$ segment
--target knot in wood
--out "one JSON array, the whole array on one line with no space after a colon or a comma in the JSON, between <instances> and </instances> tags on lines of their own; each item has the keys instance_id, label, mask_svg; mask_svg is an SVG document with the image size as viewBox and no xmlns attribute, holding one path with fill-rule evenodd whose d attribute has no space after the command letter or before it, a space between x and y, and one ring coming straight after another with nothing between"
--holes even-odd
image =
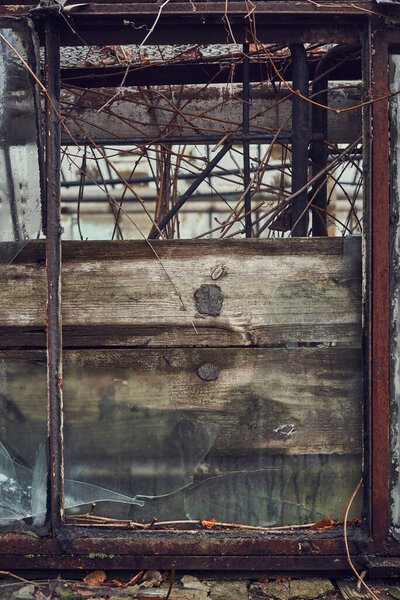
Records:
<instances>
[{"instance_id":1,"label":"knot in wood","mask_svg":"<svg viewBox=\"0 0 400 600\"><path fill-rule=\"evenodd\" d=\"M207 314L211 316L219 316L221 311L224 299L219 286L215 284L203 284L195 291L194 295L197 311L202 314Z\"/></svg>"},{"instance_id":2,"label":"knot in wood","mask_svg":"<svg viewBox=\"0 0 400 600\"><path fill-rule=\"evenodd\" d=\"M205 363L200 366L197 371L198 375L202 380L209 381L214 381L218 379L219 375L219 369L215 364L209 363Z\"/></svg>"}]
</instances>

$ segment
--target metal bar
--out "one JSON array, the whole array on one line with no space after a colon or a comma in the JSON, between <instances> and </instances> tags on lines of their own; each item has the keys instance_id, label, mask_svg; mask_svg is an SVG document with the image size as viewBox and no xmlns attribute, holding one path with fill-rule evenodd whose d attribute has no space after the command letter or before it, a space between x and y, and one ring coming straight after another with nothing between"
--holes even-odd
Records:
<instances>
[{"instance_id":1,"label":"metal bar","mask_svg":"<svg viewBox=\"0 0 400 600\"><path fill-rule=\"evenodd\" d=\"M315 176L326 166L328 157L328 149L326 144L328 124L328 111L320 106L312 104L312 135L318 134L320 139L313 139L310 149L310 155L312 162L312 175ZM313 205L317 208L312 208L312 236L327 236L327 216L326 212L327 202L327 175L325 175L316 180L312 187ZM327 106L328 102L328 76L324 76L313 82L312 90L313 98L320 104ZM329 58L325 57L319 62L315 72L315 77L317 77L326 71L331 61Z\"/></svg>"},{"instance_id":2,"label":"metal bar","mask_svg":"<svg viewBox=\"0 0 400 600\"><path fill-rule=\"evenodd\" d=\"M370 482L370 508L371 532L374 544L381 549L388 536L389 520L389 388L389 227L389 119L387 94L388 90L388 46L383 24L372 19L371 23L369 57L371 67L370 86L370 95L371 99L386 98L372 104L372 150L370 170L371 184L371 195L369 205L367 246L368 250L368 307L369 335L368 366L370 386L370 405L369 409L371 478Z\"/></svg>"},{"instance_id":3,"label":"metal bar","mask_svg":"<svg viewBox=\"0 0 400 600\"><path fill-rule=\"evenodd\" d=\"M85 182L85 186L100 186L104 184L115 186L116 185L123 185L122 179L110 178L111 179L98 180L100 181L88 180ZM155 177L149 176L144 176L142 177L134 177L128 180L129 183L136 184L153 182ZM237 168L233 170L219 170L214 172L213 176L219 175L228 177L228 176L241 174ZM62 181L60 186L66 188L75 187L79 187L80 182L76 180L74 181ZM193 179L196 174L194 173L180 173L177 177L178 180L182 180ZM265 171L276 170L282 166L280 165L274 166L268 165ZM254 172L254 168L249 171Z\"/></svg>"},{"instance_id":4,"label":"metal bar","mask_svg":"<svg viewBox=\"0 0 400 600\"><path fill-rule=\"evenodd\" d=\"M183 205L204 180L210 174L212 170L231 148L233 142L228 141L213 159L199 175L178 201L158 225L159 230L162 231ZM152 234L149 235L149 239L154 239L160 235L156 229Z\"/></svg>"},{"instance_id":5,"label":"metal bar","mask_svg":"<svg viewBox=\"0 0 400 600\"><path fill-rule=\"evenodd\" d=\"M0 556L17 555L20 548L25 554L35 554L38 558L42 553L55 554L62 552L60 542L64 539L69 540L68 552L77 556L86 556L92 553L109 553L116 552L119 556L154 557L165 555L220 557L242 557L263 556L265 560L268 556L281 557L308 557L312 558L347 555L341 528L333 538L332 531L318 531L307 529L292 530L288 536L284 536L283 532L258 532L233 529L225 535L221 532L205 531L201 529L191 532L181 530L135 531L109 528L106 532L103 528L66 526L61 533L58 540L48 537L32 537L29 533L15 532L7 532L0 534ZM352 556L360 553L360 529L355 526L348 526L348 546ZM115 536L107 535L114 530ZM236 242L237 246L244 247L241 243ZM117 242L120 246L124 242Z\"/></svg>"},{"instance_id":6,"label":"metal bar","mask_svg":"<svg viewBox=\"0 0 400 600\"><path fill-rule=\"evenodd\" d=\"M208 62L204 59L198 62L187 61L180 64L154 64L150 66L143 66L138 63L132 64L125 80L125 86L150 85L197 84L205 84L209 82L226 84L228 79L232 82L242 82L243 70L241 63L235 63L235 68L232 74L228 63L224 64L213 62ZM126 71L126 67L115 66L107 67L62 67L61 72L62 85L75 86L92 88L105 87L118 87ZM361 66L359 60L350 60L341 65L332 73L331 78L339 81L348 80L357 80L361 78ZM251 82L278 80L277 76L273 77L267 63L261 61L256 54L253 61L249 65L249 77ZM289 64L286 68L285 59L274 56L274 62L279 70L284 67L287 80L291 80L291 69ZM309 65L310 69L310 79L314 79L315 61ZM211 59L215 61L215 56Z\"/></svg>"},{"instance_id":7,"label":"metal bar","mask_svg":"<svg viewBox=\"0 0 400 600\"><path fill-rule=\"evenodd\" d=\"M241 142L245 139L256 142L262 141L267 142L275 138L276 136L272 134L250 134L246 136L238 134L229 135L229 131L224 134L212 135L208 135L203 139L199 136L167 136L162 139L158 138L151 139L139 138L116 138L112 140L109 138L95 138L96 144L100 146L114 147L115 146L129 145L148 146L165 143L181 144L182 143L197 145L210 145L218 143L228 135L231 143ZM284 141L288 141L292 138L289 133L278 134L276 139ZM79 143L88 143L87 138L81 137L74 137L75 141ZM75 144L70 141L64 145L75 147Z\"/></svg>"},{"instance_id":8,"label":"metal bar","mask_svg":"<svg viewBox=\"0 0 400 600\"><path fill-rule=\"evenodd\" d=\"M249 188L250 182L250 161L249 142L248 138L249 134L249 119L250 97L249 64L249 45L244 43L243 48L244 57L243 61L242 90L242 118L243 140L243 179L244 186L245 232L246 238L252 237L252 217L250 213L251 209L251 192Z\"/></svg>"},{"instance_id":9,"label":"metal bar","mask_svg":"<svg viewBox=\"0 0 400 600\"><path fill-rule=\"evenodd\" d=\"M153 6L151 2L133 2L130 0L121 0L118 2L113 2L109 0L96 0L90 3L93 12L98 13L108 12L126 14L127 11L134 12L140 14L152 14L157 13L157 9ZM287 6L286 0L272 0L266 4L262 3L257 8L257 13L282 12L286 14L308 13L313 12L313 7L306 2L302 1L297 2L295 7ZM318 12L327 13L337 12L339 15L344 13L355 14L359 14L357 8L365 9L369 8L372 10L374 6L372 0L359 0L346 6L336 8L330 3L322 4ZM195 0L197 10L201 9L211 13L219 12L223 15L225 6L224 2L213 2L213 6L209 7L208 3ZM172 13L191 13L193 9L182 2L177 2L173 0L167 10ZM25 5L38 6L38 0L7 0L7 5ZM232 2L232 13L237 12L245 16L248 14L248 10L239 2L236 0ZM82 8L78 14L83 10Z\"/></svg>"},{"instance_id":10,"label":"metal bar","mask_svg":"<svg viewBox=\"0 0 400 600\"><path fill-rule=\"evenodd\" d=\"M55 578L60 570L86 569L91 570L100 569L131 572L136 570L149 569L162 570L174 568L181 570L201 570L214 571L218 570L237 571L250 571L254 577L255 572L259 571L265 575L266 572L294 572L299 570L317 574L319 570L328 573L342 573L350 571L346 556L293 556L289 555L273 556L260 555L252 556L198 556L194 555L178 556L172 553L168 555L122 555L115 554L118 543L117 539L114 545L105 547L103 552L97 552L105 558L77 554L71 555L37 555L32 557L28 555L0 557L0 568L4 570L11 570L15 573L18 569L29 570L46 569L46 580L49 576L49 569L57 572L51 575ZM357 557L352 557L352 561L360 571L364 568L365 562ZM106 588L108 594L112 594L114 588ZM180 542L175 541L176 546Z\"/></svg>"},{"instance_id":11,"label":"metal bar","mask_svg":"<svg viewBox=\"0 0 400 600\"><path fill-rule=\"evenodd\" d=\"M292 102L292 192L293 194L306 185L307 181L308 159L309 126L308 109L308 102L295 93ZM304 97L308 97L309 74L307 57L305 49L302 44L291 44L290 48L292 59L293 83L293 89L299 92ZM291 210L292 237L303 237L307 236L308 226L308 216L307 205L308 197L307 188L292 201Z\"/></svg>"},{"instance_id":12,"label":"metal bar","mask_svg":"<svg viewBox=\"0 0 400 600\"><path fill-rule=\"evenodd\" d=\"M360 48L359 45L343 44L332 49L319 61L314 73L314 79L312 89L313 99L321 105L312 104L312 143L310 149L310 155L312 162L312 175L315 176L326 166L329 154L329 150L326 143L328 136L328 112L323 106L328 106L328 90L329 80L333 78L335 72L322 76L325 73L332 68L337 60L345 55L347 57L353 51ZM328 235L327 228L327 177L326 175L316 180L312 187L313 205L317 208L312 208L312 236L324 236Z\"/></svg>"},{"instance_id":13,"label":"metal bar","mask_svg":"<svg viewBox=\"0 0 400 600\"><path fill-rule=\"evenodd\" d=\"M63 503L63 442L62 413L63 409L62 390L61 275L61 237L60 214L60 148L61 140L60 123L56 112L59 106L60 72L59 31L57 18L48 17L45 26L45 61L46 86L49 97L46 97L46 175L47 226L46 249L47 296L47 365L48 409L49 467L49 504L47 508L47 517L53 537L62 523Z\"/></svg>"}]
</instances>

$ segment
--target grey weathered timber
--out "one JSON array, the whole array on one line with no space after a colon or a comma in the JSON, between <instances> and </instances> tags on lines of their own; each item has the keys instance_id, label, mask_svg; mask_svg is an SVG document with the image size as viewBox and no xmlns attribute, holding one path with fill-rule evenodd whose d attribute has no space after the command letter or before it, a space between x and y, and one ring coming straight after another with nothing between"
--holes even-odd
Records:
<instances>
[{"instance_id":1,"label":"grey weathered timber","mask_svg":"<svg viewBox=\"0 0 400 600\"><path fill-rule=\"evenodd\" d=\"M66 104L66 123L73 136L82 139L84 130L93 140L97 138L117 143L125 138L133 138L139 141L154 139L164 135L167 130L164 124L173 119L172 124L168 130L173 138L188 136L197 137L200 142L207 134L224 136L228 132L241 132L242 112L241 86L238 84L209 86L207 90L203 90L204 86L196 85L187 86L182 90L181 86L160 87L152 87L150 93L132 88L125 92L122 99L117 99L99 114L98 109L117 93L114 88L102 88L98 90L87 90L83 96L81 90L77 90L75 94L67 89L63 90L62 98ZM251 84L250 101L250 133L269 134L285 123L291 114L291 93L286 89L277 94L266 84ZM332 143L349 143L359 136L361 125L361 108L337 114L331 110L328 115L328 140ZM347 109L360 104L360 92L358 86L343 84L343 89L332 89L328 95L328 105L337 110ZM152 104L156 107L153 111L156 119L149 119L149 108ZM290 119L282 131L290 134L291 126ZM70 137L64 132L63 143L71 143ZM179 115L174 106L185 106ZM227 80L230 75L227 69Z\"/></svg>"},{"instance_id":2,"label":"grey weathered timber","mask_svg":"<svg viewBox=\"0 0 400 600\"><path fill-rule=\"evenodd\" d=\"M361 342L361 289L360 256L343 255L343 239L316 239L280 239L243 241L158 241L151 244L144 242L64 242L62 279L64 343L66 347L74 347L119 345L156 347L169 346L253 346L315 342ZM30 243L11 265L2 271L0 291L0 344L4 347L27 345L44 347L44 330L46 321L45 292L44 245L40 241Z\"/></svg>"},{"instance_id":3,"label":"grey weathered timber","mask_svg":"<svg viewBox=\"0 0 400 600\"><path fill-rule=\"evenodd\" d=\"M166 429L180 417L220 427L212 449L230 456L249 451L266 451L270 454L298 455L317 454L357 454L361 448L361 417L362 391L360 350L350 348L326 347L289 349L279 348L242 348L206 349L66 350L64 360L65 369L64 382L66 427L78 428L83 432L74 445L82 446L78 454L82 457L92 444L102 443L102 458L114 456L116 450L112 440L118 440L120 452L146 457L149 448L142 443L144 437L152 437L152 454L164 456ZM22 423L29 424L37 418L44 398L43 355L37 351L1 351L0 359L7 356L8 387L6 392L25 418L17 424L20 436ZM207 381L199 377L198 368L206 363L217 366L220 374L216 380ZM102 422L107 424L100 441L96 441ZM11 357L30 358L30 362L21 362Z\"/></svg>"},{"instance_id":4,"label":"grey weathered timber","mask_svg":"<svg viewBox=\"0 0 400 600\"><path fill-rule=\"evenodd\" d=\"M316 521L327 515L340 519L345 506L360 477L361 465L361 371L359 350L339 347L303 348L289 350L282 348L180 349L66 350L64 357L64 418L66 479L83 481L131 496L138 494L161 495L181 488L193 481L195 486L184 493L185 512L182 492L146 504L145 508L132 507L128 518L150 520L156 514L160 520L171 518L205 518L211 515L229 522L277 522L283 524ZM15 459L32 467L38 448L46 436L45 355L43 351L8 350L0 352L4 384L0 404L0 426L2 441ZM199 377L199 368L205 364L217 366L219 376L210 382ZM127 518L124 507L98 506L96 513ZM352 516L359 514L360 507L357 503ZM96 498L85 496L88 503Z\"/></svg>"}]
</instances>

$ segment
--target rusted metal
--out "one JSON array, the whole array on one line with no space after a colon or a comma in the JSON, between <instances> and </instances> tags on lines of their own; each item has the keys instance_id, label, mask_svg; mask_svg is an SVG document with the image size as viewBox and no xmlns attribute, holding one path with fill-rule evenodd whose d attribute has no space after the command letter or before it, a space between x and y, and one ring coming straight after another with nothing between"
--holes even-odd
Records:
<instances>
[{"instance_id":1,"label":"rusted metal","mask_svg":"<svg viewBox=\"0 0 400 600\"><path fill-rule=\"evenodd\" d=\"M293 82L293 88L295 92L292 102L292 195L302 188L306 188L308 177L308 146L310 133L309 128L309 103L303 98L308 98L309 74L307 56L304 46L300 44L292 44L290 48L292 60ZM308 212L307 207L308 199L307 188L291 201L291 221L293 237L306 237L308 229ZM300 93L303 97L298 96L296 92Z\"/></svg>"},{"instance_id":2,"label":"rusted metal","mask_svg":"<svg viewBox=\"0 0 400 600\"><path fill-rule=\"evenodd\" d=\"M347 556L306 556L302 557L290 556L267 556L263 555L247 556L177 556L173 554L167 555L135 556L115 554L115 548L107 557L104 552L97 556L69 555L28 557L24 556L14 557L0 557L0 569L16 571L22 571L45 569L47 578L51 570L57 571L64 570L100 569L126 571L155 569L160 570L175 568L182 571L199 570L249 571L253 572L258 571L280 572L301 570L309 573L326 572L349 572ZM363 570L365 566L365 560L354 557L353 561L358 570Z\"/></svg>"},{"instance_id":3,"label":"rusted metal","mask_svg":"<svg viewBox=\"0 0 400 600\"><path fill-rule=\"evenodd\" d=\"M232 146L232 141L228 140L217 154L212 161L209 162L205 168L196 178L186 191L158 225L158 229L149 235L149 239L156 239L159 235L159 231L162 231L188 199L190 198L193 193L212 171L214 168L230 149Z\"/></svg>"},{"instance_id":4,"label":"rusted metal","mask_svg":"<svg viewBox=\"0 0 400 600\"><path fill-rule=\"evenodd\" d=\"M372 0L359 0L355 2L338 2L336 7L334 2L323 2L317 7L307 2L301 1L294 5L284 0L274 0L267 2L256 0L255 5L255 14L278 14L287 15L310 14L330 14L334 13L346 15L357 15L364 10L373 10L376 6ZM121 15L131 14L142 15L156 15L159 11L159 6L151 2L97 2L88 3L70 14ZM225 2L199 2L195 1L196 12L208 14L224 15L226 11ZM194 12L192 6L184 2L172 1L161 11L166 14L180 14L185 15ZM234 0L229 3L229 14L233 16L248 16L249 9L245 2ZM25 2L25 4L39 4L35 2Z\"/></svg>"},{"instance_id":5,"label":"rusted metal","mask_svg":"<svg viewBox=\"0 0 400 600\"><path fill-rule=\"evenodd\" d=\"M388 98L376 102L372 105L371 172L371 187L370 210L368 222L369 302L369 350L368 373L370 384L370 405L369 409L371 478L370 483L370 519L371 535L377 549L384 544L388 536L389 492L389 259L389 127ZM370 66L371 70L370 89L371 99L385 98L388 92L388 45L381 23L372 19L370 34Z\"/></svg>"},{"instance_id":6,"label":"rusted metal","mask_svg":"<svg viewBox=\"0 0 400 600\"><path fill-rule=\"evenodd\" d=\"M312 170L313 176L317 175L327 164L329 151L326 142L328 135L328 112L324 107L328 105L328 89L329 81L332 77L335 71L329 73L329 78L326 73L333 67L338 57L347 56L358 47L346 44L335 47L329 51L319 62L314 72L314 79L312 89L312 97L318 104L312 104L312 130L313 140L310 149L310 156L312 163ZM325 175L321 178L316 180L312 188L312 232L313 236L325 236L328 234L327 229L327 215L326 211L327 203L327 179Z\"/></svg>"},{"instance_id":7,"label":"rusted metal","mask_svg":"<svg viewBox=\"0 0 400 600\"><path fill-rule=\"evenodd\" d=\"M268 17L268 24L263 24L262 19L268 16L257 15L257 33L260 39L266 39L271 43L288 44L295 41L301 43L340 43L344 42L355 43L359 42L359 29L366 17L365 13L358 12L351 22L341 19L338 13L330 24L310 22L311 17L297 18L295 23L272 22L278 18L274 16ZM186 16L171 16L167 19L161 18L151 38L153 44L170 44L172 38L176 44L220 44L226 35L220 16L204 16L200 13L192 13ZM155 15L143 16L134 16L135 29L123 24L123 20L128 21L132 19L132 15L119 16L118 18L108 15L82 17L77 13L73 18L74 28L88 45L142 43L144 36L142 27L151 27ZM83 45L80 40L66 24L61 31L61 42L63 46ZM243 28L247 23L242 16L238 25L231 21L233 35L238 43L245 43ZM197 15L194 20L192 14Z\"/></svg>"},{"instance_id":8,"label":"rusted metal","mask_svg":"<svg viewBox=\"0 0 400 600\"><path fill-rule=\"evenodd\" d=\"M0 545L0 569L59 569L102 568L128 570L135 568L168 568L189 569L260 570L264 569L277 570L301 569L310 571L327 570L348 570L348 566L343 539L320 537L316 531L314 535L306 531L296 531L288 538L260 535L245 535L239 531L216 535L211 532L186 533L179 531L166 533L148 531L133 535L131 531L123 535L104 537L104 532L79 539L79 528L68 528L59 537L60 544L55 540L41 540L19 534L0 536L0 540L8 543ZM353 562L361 568L365 566L365 558L358 543L349 538L349 547Z\"/></svg>"},{"instance_id":9,"label":"rusted metal","mask_svg":"<svg viewBox=\"0 0 400 600\"><path fill-rule=\"evenodd\" d=\"M243 62L242 85L242 128L245 138L243 141L243 173L244 195L245 227L245 234L246 238L252 237L252 225L251 204L250 175L250 153L249 142L246 138L249 133L250 96L250 86L249 55L249 44L243 44L243 51L244 57Z\"/></svg>"},{"instance_id":10,"label":"rusted metal","mask_svg":"<svg viewBox=\"0 0 400 600\"><path fill-rule=\"evenodd\" d=\"M148 532L144 535L129 532L123 537L118 530L108 533L92 531L90 536L80 528L65 527L58 538L38 538L21 534L4 534L0 536L0 567L18 569L115 568L121 569L146 568L181 568L250 570L348 570L348 564L342 535L337 531L335 537L322 537L317 532L295 531L277 536L251 535L235 532L217 534L200 532L196 534ZM400 545L387 544L389 497L388 471L389 363L389 203L388 199L389 179L388 100L380 100L372 105L371 199L368 226L369 346L367 363L370 380L369 432L371 477L369 510L372 542L368 548L371 575L400 571ZM47 256L48 290L48 315L49 437L51 518L52 532L60 533L63 484L62 427L60 276L59 165L60 130L57 118L48 100L46 104L47 148L46 159L48 219ZM359 41L355 24L370 19L365 10L377 10L372 2L338 3L337 7L331 2L319 10L311 2L285 3L275 1L256 6L260 13L279 17L305 15L319 20L306 25L292 22L266 25L264 30L272 33L271 41L279 40L317 41ZM151 24L160 7L156 4L106 4L93 2L78 13L71 13L79 33L89 32L89 43L108 38L110 44L123 31L118 43L141 34L121 23L120 15L127 15ZM170 2L165 12L170 18L160 20L160 39L180 41L197 29L199 14L215 16L207 30L207 40L221 39L221 24L216 19L225 12L225 3L196 3L199 12L193 17L190 4ZM388 89L387 66L388 40L398 41L398 34L385 32L383 20L372 18L370 24L371 97L375 99L385 97ZM59 34L51 18L46 23L46 64L47 86L53 102L58 106ZM364 554L366 541L358 530L359 541L350 538L349 545L353 563L361 568L365 566ZM241 31L238 40L243 38L243 18L247 9L244 3L231 2L233 31ZM80 43L70 29L64 28L62 42ZM99 35L98 27L112 15L120 21L112 21ZM326 14L338 16L338 23L326 23ZM179 16L192 19L183 29ZM355 19L341 25L344 13ZM17 3L10 0L10 4L18 8ZM117 22L114 34L109 33Z\"/></svg>"},{"instance_id":11,"label":"rusted metal","mask_svg":"<svg viewBox=\"0 0 400 600\"><path fill-rule=\"evenodd\" d=\"M229 63L225 64L210 62L189 61L181 64L167 64L161 65L155 64L148 66L135 63L130 68L125 80L126 86L148 85L201 84L205 84L211 81L214 83L241 82L243 78L243 68L240 63L235 65L235 69L231 71ZM119 86L127 68L119 66L97 67L70 67L61 67L61 77L62 83L74 86L94 88ZM361 62L359 58L350 59L340 63L329 75L331 80L346 81L352 81L361 79ZM251 82L269 81L273 75L269 68L269 64L254 57L249 66L249 78ZM274 57L274 62L280 72L284 66L287 79L291 80L291 66L286 64L286 58L283 59L279 57ZM313 61L309 64L310 72L310 79L313 79L317 62Z\"/></svg>"},{"instance_id":12,"label":"rusted metal","mask_svg":"<svg viewBox=\"0 0 400 600\"><path fill-rule=\"evenodd\" d=\"M46 86L48 95L46 99L46 190L47 212L46 262L47 284L47 383L48 405L48 469L49 504L47 508L47 518L53 537L62 522L63 500L63 477L62 380L61 283L61 235L62 231L60 223L60 159L61 143L60 122L57 114L59 105L59 67L60 61L58 21L48 17L45 27L46 36L45 57Z\"/></svg>"}]
</instances>

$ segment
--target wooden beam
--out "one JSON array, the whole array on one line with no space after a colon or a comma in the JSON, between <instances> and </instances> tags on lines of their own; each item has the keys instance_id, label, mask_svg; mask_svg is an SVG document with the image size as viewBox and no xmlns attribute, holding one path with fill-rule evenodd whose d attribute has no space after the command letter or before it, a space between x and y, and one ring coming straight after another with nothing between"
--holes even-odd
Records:
<instances>
[{"instance_id":1,"label":"wooden beam","mask_svg":"<svg viewBox=\"0 0 400 600\"><path fill-rule=\"evenodd\" d=\"M343 240L339 238L307 238L241 241L197 240L143 242L63 242L63 313L64 343L66 347L105 346L255 346L312 342L361 342L361 291L360 248L353 254L343 253ZM43 346L46 321L45 292L44 244L38 240L27 245L14 262L3 271L0 292L0 343L2 347L26 345Z\"/></svg>"},{"instance_id":2,"label":"wooden beam","mask_svg":"<svg viewBox=\"0 0 400 600\"><path fill-rule=\"evenodd\" d=\"M74 450L82 457L101 444L104 461L118 453L145 458L149 450L143 439L153 439L152 455L163 457L166 451L165 445L174 442L166 438L174 429L178 433L179 422L198 423L201 430L211 427L214 455L241 456L257 451L265 451L269 454L301 455L316 454L356 454L361 451L362 397L360 349L332 347L310 348L292 348L226 348L223 353L218 349L204 349L66 350L64 361L65 426L74 438ZM0 406L1 417L21 435L21 427L31 427L32 422L45 421L43 402L45 395L45 355L39 351L0 351L8 381L6 394L10 403L17 408L14 415ZM204 366L216 370L212 380L203 379Z\"/></svg>"},{"instance_id":3,"label":"wooden beam","mask_svg":"<svg viewBox=\"0 0 400 600\"><path fill-rule=\"evenodd\" d=\"M229 522L274 523L284 524L317 521L327 514L339 520L344 507L360 476L362 423L361 350L335 347L303 348L289 350L282 348L244 348L206 349L67 350L64 355L65 445L66 479L86 482L133 497L137 494L156 496L181 490L169 497L145 503L144 509L129 505L113 506L111 516L123 516L129 508L129 518L151 520L154 515L167 518L206 518L212 516ZM45 352L1 351L2 373L8 383L0 403L0 425L3 443L17 462L30 466L46 434L45 393ZM214 379L204 380L205 365L214 366ZM96 508L96 515L111 508L100 503ZM99 498L85 492L86 503ZM181 488L192 482L196 485L183 493ZM359 514L360 507L357 503L352 516Z\"/></svg>"}]
</instances>

